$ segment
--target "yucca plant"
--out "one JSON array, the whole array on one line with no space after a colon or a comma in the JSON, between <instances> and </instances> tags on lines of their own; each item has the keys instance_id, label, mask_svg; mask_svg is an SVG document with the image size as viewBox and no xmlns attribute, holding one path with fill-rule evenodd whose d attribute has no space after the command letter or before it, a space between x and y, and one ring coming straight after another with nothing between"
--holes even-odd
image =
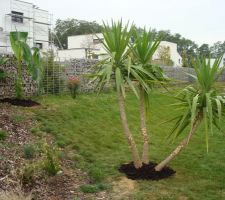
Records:
<instances>
[{"instance_id":1,"label":"yucca plant","mask_svg":"<svg viewBox=\"0 0 225 200\"><path fill-rule=\"evenodd\" d=\"M135 94L139 99L138 91L133 80L137 80L142 87L147 91L149 90L148 85L145 81L144 76L148 76L148 72L143 69L140 65L132 65L131 60L129 56L130 51L128 47L129 45L133 30L133 25L130 29L128 24L123 27L122 21L115 23L117 22L112 21L111 26L109 24L103 23L103 28L102 32L104 37L103 45L108 53L108 58L101 61L96 65L96 72L94 75L94 81L97 81L97 87L100 92L107 83L108 86L111 82L116 88L118 101L121 120L126 138L127 138L128 144L131 150L133 162L136 169L142 167L142 162L139 155L138 151L130 129L128 123L125 108L125 99L126 87L129 87Z\"/></svg>"},{"instance_id":2,"label":"yucca plant","mask_svg":"<svg viewBox=\"0 0 225 200\"><path fill-rule=\"evenodd\" d=\"M28 69L28 72L32 75L33 79L37 79L38 75L38 71L41 65L39 49L35 48L31 49L27 44L28 34L27 32L10 32L10 38L11 46L17 60L17 69L16 88L16 97L20 99L23 96L22 91L22 79L23 73L22 68L22 64L23 60L27 65ZM33 55L32 53L33 50Z\"/></svg>"},{"instance_id":3,"label":"yucca plant","mask_svg":"<svg viewBox=\"0 0 225 200\"><path fill-rule=\"evenodd\" d=\"M161 68L158 66L152 64L152 58L160 43L160 38L155 38L151 31L146 31L144 28L144 30L140 35L136 30L134 34L134 39L135 43L131 47L132 52L134 60L134 63L144 69L147 73L145 73L143 77L142 77L147 84L149 88L149 90L145 90L142 85L140 81L139 83L140 102L140 119L141 131L143 139L143 145L142 162L146 164L150 163L149 162L149 143L148 134L146 126L146 108L148 107L150 95L150 91L155 83L162 83L162 81L166 80L166 79Z\"/></svg>"},{"instance_id":4,"label":"yucca plant","mask_svg":"<svg viewBox=\"0 0 225 200\"><path fill-rule=\"evenodd\" d=\"M181 150L185 148L201 123L204 123L205 131L205 137L207 150L208 152L208 136L211 131L212 134L214 126L220 129L220 124L222 116L224 113L224 108L225 98L220 93L216 84L216 82L222 72L223 68L219 67L222 57L221 57L216 59L212 67L210 62L203 58L199 58L195 61L194 66L195 71L196 75L190 75L195 79L196 83L183 89L176 97L179 101L179 102L173 105L179 108L177 109L182 109L182 114L175 118L176 122L173 128L171 133L176 137L180 135L186 128L190 126L190 129L187 135L169 156L155 167L155 170L158 171L162 170L165 166L179 154Z\"/></svg>"}]
</instances>

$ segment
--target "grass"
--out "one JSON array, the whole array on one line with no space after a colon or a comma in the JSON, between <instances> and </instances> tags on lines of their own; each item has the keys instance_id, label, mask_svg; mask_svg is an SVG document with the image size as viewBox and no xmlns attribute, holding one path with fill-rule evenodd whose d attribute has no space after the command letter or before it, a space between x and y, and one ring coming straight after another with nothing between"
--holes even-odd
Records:
<instances>
[{"instance_id":1,"label":"grass","mask_svg":"<svg viewBox=\"0 0 225 200\"><path fill-rule=\"evenodd\" d=\"M74 153L74 165L88 172L94 183L111 182L122 176L117 169L120 164L130 162L131 158L127 144L123 134L115 93L109 93L98 96L94 94L87 94L81 95L75 100L68 96L56 96L40 97L39 101L44 105L40 108L28 108L29 112L34 112L37 120L39 121L39 127L33 127L36 133L47 132L54 135L59 146L70 148ZM170 165L177 172L175 176L171 178L159 181L137 181L137 188L126 198L140 200L142 199L177 200L200 200L198 199L210 200L225 199L225 159L224 136L216 131L213 136L210 136L209 152L207 155L203 130L201 126L188 146ZM152 97L148 124L151 135L150 138L150 150L151 160L158 162L164 158L178 143L182 138L182 136L172 143L167 140L166 137L173 123L160 124L174 116L179 112L167 105L175 101L171 97L160 94L157 90ZM138 102L134 96L128 94L127 101L127 111L131 129L140 150L141 145L141 139L139 127ZM88 186L84 190L94 189Z\"/></svg>"}]
</instances>

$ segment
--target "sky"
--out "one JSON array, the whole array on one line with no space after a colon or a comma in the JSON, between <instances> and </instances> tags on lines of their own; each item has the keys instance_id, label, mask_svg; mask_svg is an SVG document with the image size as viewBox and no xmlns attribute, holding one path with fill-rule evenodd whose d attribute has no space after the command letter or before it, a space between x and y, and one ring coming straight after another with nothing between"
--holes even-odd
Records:
<instances>
[{"instance_id":1,"label":"sky","mask_svg":"<svg viewBox=\"0 0 225 200\"><path fill-rule=\"evenodd\" d=\"M57 19L75 18L90 21L96 21L100 23L104 20L105 21L113 19L123 19L124 22L128 20L141 27L154 28L158 30L169 30L173 33L179 33L183 36L194 41L200 45L204 43L212 44L218 41L225 41L225 0L25 0L33 3L42 9L45 9L52 13L54 21Z\"/></svg>"}]
</instances>

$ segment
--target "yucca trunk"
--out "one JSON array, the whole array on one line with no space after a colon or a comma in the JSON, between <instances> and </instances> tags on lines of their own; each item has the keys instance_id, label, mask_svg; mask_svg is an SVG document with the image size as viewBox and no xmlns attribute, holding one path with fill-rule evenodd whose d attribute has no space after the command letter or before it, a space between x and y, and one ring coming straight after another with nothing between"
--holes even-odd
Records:
<instances>
[{"instance_id":1,"label":"yucca trunk","mask_svg":"<svg viewBox=\"0 0 225 200\"><path fill-rule=\"evenodd\" d=\"M145 106L144 91L143 87L140 86L140 124L141 130L143 141L143 146L142 161L144 164L148 164L149 162L149 143L147 131L146 124L146 115Z\"/></svg>"},{"instance_id":2,"label":"yucca trunk","mask_svg":"<svg viewBox=\"0 0 225 200\"><path fill-rule=\"evenodd\" d=\"M135 143L130 130L128 125L127 116L126 118L125 104L123 95L119 92L118 93L118 100L119 106L120 116L124 131L124 133L127 139L128 143L130 149L132 154L132 158L134 163L135 168L140 168L142 167L142 163L140 158L139 155L138 150Z\"/></svg>"},{"instance_id":3,"label":"yucca trunk","mask_svg":"<svg viewBox=\"0 0 225 200\"><path fill-rule=\"evenodd\" d=\"M189 141L195 132L201 120L201 118L199 117L197 117L194 122L193 127L190 131L187 137L183 139L180 143L175 149L167 158L162 161L155 167L155 171L160 171L170 162L186 147Z\"/></svg>"}]
</instances>

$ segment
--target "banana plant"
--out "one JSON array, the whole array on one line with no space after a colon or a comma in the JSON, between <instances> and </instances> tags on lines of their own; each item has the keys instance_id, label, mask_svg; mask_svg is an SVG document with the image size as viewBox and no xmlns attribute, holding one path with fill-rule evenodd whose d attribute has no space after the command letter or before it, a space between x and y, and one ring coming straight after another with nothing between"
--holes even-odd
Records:
<instances>
[{"instance_id":1,"label":"banana plant","mask_svg":"<svg viewBox=\"0 0 225 200\"><path fill-rule=\"evenodd\" d=\"M7 76L7 73L2 69L0 69L0 80L4 80ZM0 57L0 66L4 65L5 64L6 64L9 59L5 57L1 56Z\"/></svg>"},{"instance_id":2,"label":"banana plant","mask_svg":"<svg viewBox=\"0 0 225 200\"><path fill-rule=\"evenodd\" d=\"M162 84L166 79L165 75L163 73L162 69L158 66L152 64L152 58L159 45L161 41L161 39L159 38L155 38L151 31L146 31L145 28L141 34L139 34L136 30L134 33L134 45L131 45L130 47L133 55L133 59L135 64L140 66L148 73L144 74L143 80L147 83L147 84L150 90L145 90L142 85L140 81L139 83L140 103L140 119L141 131L143 139L143 145L142 162L146 164L150 163L149 162L149 140L148 133L146 125L146 109L149 107L150 91L155 83L159 83Z\"/></svg>"},{"instance_id":3,"label":"banana plant","mask_svg":"<svg viewBox=\"0 0 225 200\"><path fill-rule=\"evenodd\" d=\"M0 66L6 64L9 59L5 57L1 56L0 57Z\"/></svg>"},{"instance_id":4,"label":"banana plant","mask_svg":"<svg viewBox=\"0 0 225 200\"><path fill-rule=\"evenodd\" d=\"M188 127L190 127L189 131L186 136L169 156L167 157L155 167L155 171L160 171L182 151L188 144L193 135L196 131L201 123L203 123L205 128L205 139L207 151L209 146L209 132L213 133L213 128L216 127L221 130L221 119L225 112L224 108L225 98L220 92L216 83L219 77L223 70L223 68L220 68L222 57L218 57L212 66L209 59L207 62L205 58L198 58L194 63L194 68L196 75L191 75L195 80L195 84L187 87L180 92L175 98L179 101L174 106L182 110L182 114L173 119L176 121L171 133L175 138L181 134Z\"/></svg>"},{"instance_id":5,"label":"banana plant","mask_svg":"<svg viewBox=\"0 0 225 200\"><path fill-rule=\"evenodd\" d=\"M130 52L129 45L134 28L132 25L129 29L129 25L127 24L123 27L122 21L116 22L112 21L111 27L109 24L103 23L103 29L102 31L104 39L102 43L104 47L108 54L108 57L100 62L94 66L96 71L92 76L94 76L93 81L97 82L98 91L102 90L106 84L108 85L112 84L116 89L121 121L124 131L125 136L127 139L129 147L131 151L133 161L135 168L142 168L142 163L138 150L129 126L126 114L125 107L126 88L129 87L139 99L138 91L134 81L134 78L147 92L149 89L148 85L142 77L148 76L148 72L139 65L133 65L129 56Z\"/></svg>"},{"instance_id":6,"label":"banana plant","mask_svg":"<svg viewBox=\"0 0 225 200\"><path fill-rule=\"evenodd\" d=\"M25 62L28 68L28 71L34 80L36 80L38 76L38 72L41 66L40 54L38 48L35 48L31 49L27 43L28 36L28 32L10 32L10 38L11 46L17 60L17 68L16 87L16 97L20 99L21 98L23 97L22 91L23 85L22 87L23 81L23 62Z\"/></svg>"}]
</instances>

